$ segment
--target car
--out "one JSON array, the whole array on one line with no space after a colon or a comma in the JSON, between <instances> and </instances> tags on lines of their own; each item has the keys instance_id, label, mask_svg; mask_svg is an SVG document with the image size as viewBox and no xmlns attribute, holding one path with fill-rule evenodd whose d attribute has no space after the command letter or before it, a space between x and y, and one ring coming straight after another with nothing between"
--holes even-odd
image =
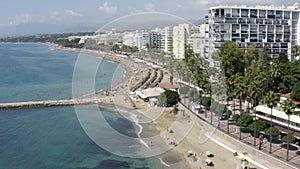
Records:
<instances>
[{"instance_id":1,"label":"car","mask_svg":"<svg viewBox=\"0 0 300 169\"><path fill-rule=\"evenodd\" d=\"M226 114L222 114L220 118L220 120L227 120L228 118L228 116Z\"/></svg>"}]
</instances>

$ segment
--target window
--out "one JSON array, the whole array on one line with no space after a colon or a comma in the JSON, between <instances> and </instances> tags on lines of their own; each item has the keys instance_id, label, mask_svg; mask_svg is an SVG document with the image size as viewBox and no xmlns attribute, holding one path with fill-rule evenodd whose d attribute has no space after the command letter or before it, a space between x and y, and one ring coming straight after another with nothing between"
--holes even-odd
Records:
<instances>
[{"instance_id":1,"label":"window","mask_svg":"<svg viewBox=\"0 0 300 169\"><path fill-rule=\"evenodd\" d=\"M288 43L281 43L281 48L288 48Z\"/></svg>"},{"instance_id":2,"label":"window","mask_svg":"<svg viewBox=\"0 0 300 169\"><path fill-rule=\"evenodd\" d=\"M248 17L249 11L248 9L241 9L241 17Z\"/></svg>"},{"instance_id":3,"label":"window","mask_svg":"<svg viewBox=\"0 0 300 169\"><path fill-rule=\"evenodd\" d=\"M281 42L282 38L282 35L280 34L276 34L276 40L275 38L276 42Z\"/></svg>"},{"instance_id":4,"label":"window","mask_svg":"<svg viewBox=\"0 0 300 169\"><path fill-rule=\"evenodd\" d=\"M275 18L275 11L273 10L268 10L267 14L268 18Z\"/></svg>"},{"instance_id":5,"label":"window","mask_svg":"<svg viewBox=\"0 0 300 169\"><path fill-rule=\"evenodd\" d=\"M248 31L248 25L241 25L241 33L247 33Z\"/></svg>"},{"instance_id":6,"label":"window","mask_svg":"<svg viewBox=\"0 0 300 169\"><path fill-rule=\"evenodd\" d=\"M266 18L266 11L264 10L259 10L259 18Z\"/></svg>"},{"instance_id":7,"label":"window","mask_svg":"<svg viewBox=\"0 0 300 169\"><path fill-rule=\"evenodd\" d=\"M266 26L264 25L260 25L259 28L259 33L266 33Z\"/></svg>"},{"instance_id":8,"label":"window","mask_svg":"<svg viewBox=\"0 0 300 169\"><path fill-rule=\"evenodd\" d=\"M240 17L240 10L238 9L232 9L232 17Z\"/></svg>"},{"instance_id":9,"label":"window","mask_svg":"<svg viewBox=\"0 0 300 169\"><path fill-rule=\"evenodd\" d=\"M250 42L257 42L258 40L257 34L250 34Z\"/></svg>"},{"instance_id":10,"label":"window","mask_svg":"<svg viewBox=\"0 0 300 169\"><path fill-rule=\"evenodd\" d=\"M284 11L284 19L290 19L290 11Z\"/></svg>"},{"instance_id":11,"label":"window","mask_svg":"<svg viewBox=\"0 0 300 169\"><path fill-rule=\"evenodd\" d=\"M257 18L257 10L251 9L250 12L250 17L253 18Z\"/></svg>"},{"instance_id":12,"label":"window","mask_svg":"<svg viewBox=\"0 0 300 169\"><path fill-rule=\"evenodd\" d=\"M283 11L276 11L276 18L277 18L281 19L282 17Z\"/></svg>"}]
</instances>

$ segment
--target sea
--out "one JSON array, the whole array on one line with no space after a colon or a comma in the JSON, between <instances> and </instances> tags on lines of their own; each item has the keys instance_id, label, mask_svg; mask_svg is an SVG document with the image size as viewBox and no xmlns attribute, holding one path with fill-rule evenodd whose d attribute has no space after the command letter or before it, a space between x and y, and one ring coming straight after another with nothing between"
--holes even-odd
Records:
<instances>
[{"instance_id":1,"label":"sea","mask_svg":"<svg viewBox=\"0 0 300 169\"><path fill-rule=\"evenodd\" d=\"M78 120L73 106L66 106L62 107L55 107L28 109L22 109L0 110L0 169L161 169L163 167L158 159L154 157L148 158L133 158L123 157L110 153L93 142L82 128ZM54 50L49 45L43 44L0 44L0 102L12 102L63 99L72 98L72 79L75 65L79 54L75 52L60 51ZM97 71L95 79L95 90L97 91L109 88L114 85L120 82L124 76L125 68L121 65L114 62L102 60ZM119 113L106 110L103 110L103 115L112 127L129 136L137 136L137 127L135 123L121 116ZM84 57L92 57L95 59L101 59L94 56L87 55ZM118 80L112 80L113 77Z\"/></svg>"}]
</instances>

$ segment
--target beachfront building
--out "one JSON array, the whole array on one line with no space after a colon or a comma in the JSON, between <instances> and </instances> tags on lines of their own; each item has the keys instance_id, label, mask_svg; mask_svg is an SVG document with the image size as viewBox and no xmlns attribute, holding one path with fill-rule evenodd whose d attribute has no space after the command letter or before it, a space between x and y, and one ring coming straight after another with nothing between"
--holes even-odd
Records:
<instances>
[{"instance_id":1,"label":"beachfront building","mask_svg":"<svg viewBox=\"0 0 300 169\"><path fill-rule=\"evenodd\" d=\"M184 59L185 49L187 45L187 41L189 34L190 29L190 25L188 24L179 24L178 26L174 26L173 29L173 54L175 57L175 59Z\"/></svg>"},{"instance_id":2,"label":"beachfront building","mask_svg":"<svg viewBox=\"0 0 300 169\"><path fill-rule=\"evenodd\" d=\"M292 6L277 6L273 5L267 6L244 6L246 5L238 6L237 5L231 6L219 6L210 8L209 13L208 20L210 36L215 48L219 48L224 41L235 41L242 48L248 48L255 44L257 48L267 47L272 58L277 58L280 52L288 53L287 54L290 60L294 60L292 53L292 47L295 45L300 44L300 29L298 3Z\"/></svg>"},{"instance_id":3,"label":"beachfront building","mask_svg":"<svg viewBox=\"0 0 300 169\"><path fill-rule=\"evenodd\" d=\"M169 54L171 54L173 51L173 28L171 27L164 27L163 29L162 27L161 34L161 50L166 53Z\"/></svg>"},{"instance_id":4,"label":"beachfront building","mask_svg":"<svg viewBox=\"0 0 300 169\"><path fill-rule=\"evenodd\" d=\"M123 44L132 47L136 47L140 50L147 50L147 47L149 43L149 34L150 33L139 30L135 30L137 31L130 32L126 32L123 36Z\"/></svg>"},{"instance_id":5,"label":"beachfront building","mask_svg":"<svg viewBox=\"0 0 300 169\"><path fill-rule=\"evenodd\" d=\"M272 120L275 125L279 127L281 131L283 131L287 132L288 124L288 117L284 111L279 107L274 107L272 111ZM255 106L256 112L257 112L256 117L260 119L268 122L271 121L271 109L269 108L265 105L260 105L256 107ZM294 111L298 112L293 115L290 116L290 129L294 131L296 136L297 135L300 139L300 118L299 114L298 114L300 110L298 109L297 109Z\"/></svg>"},{"instance_id":6,"label":"beachfront building","mask_svg":"<svg viewBox=\"0 0 300 169\"><path fill-rule=\"evenodd\" d=\"M193 50L195 54L196 54L200 57L205 59L209 58L209 44L208 37L209 39L208 32L209 28L208 24L202 24L198 26L194 26L191 28L190 35L187 41L187 46Z\"/></svg>"}]
</instances>

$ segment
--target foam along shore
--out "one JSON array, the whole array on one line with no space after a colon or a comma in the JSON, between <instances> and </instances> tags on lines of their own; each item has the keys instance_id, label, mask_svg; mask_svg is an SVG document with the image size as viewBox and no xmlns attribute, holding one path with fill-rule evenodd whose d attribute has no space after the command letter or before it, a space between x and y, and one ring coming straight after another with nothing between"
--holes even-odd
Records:
<instances>
[{"instance_id":1,"label":"foam along shore","mask_svg":"<svg viewBox=\"0 0 300 169\"><path fill-rule=\"evenodd\" d=\"M170 150L157 156L157 157L166 168L178 169L183 168L190 169L209 168L203 164L206 158L205 156L199 156L199 162L195 162L194 159L187 157L187 151L191 149L199 154L208 150L209 149L216 153L216 157L213 159L216 165L214 167L215 169L222 168L236 168L236 161L234 158L230 158L233 154L230 152L224 151L224 149L219 147L209 140L204 143L199 144L199 137L203 131L203 125L201 122L197 122L191 129L183 140L180 141L176 147L170 147ZM136 111L139 113L136 120L130 119L137 125L137 133L141 140L141 144L148 148L155 149L157 145L162 144L169 146L166 137L175 137L176 134L186 134L181 132L188 132L175 129L175 133L162 136L163 132L164 134L169 126L176 121L184 125L189 125L189 116L183 116L180 114L175 115L171 113L173 110L161 108L162 114L152 121L145 123L143 117L153 113L151 108L144 106L144 108L139 107ZM141 64L135 63L129 59L125 59L121 57L106 53L88 50L88 54L98 56L113 61L118 62L126 66L127 78L117 86L113 96L112 95L110 104L112 104L116 107L128 108L129 111L134 110L128 100L129 84L128 80L133 80L129 83L138 83L137 74L132 73L136 66L142 68ZM161 140L150 145L142 138L148 138L155 135L161 135ZM79 49L56 48L57 49L78 52L83 52ZM142 72L146 74L146 71Z\"/></svg>"}]
</instances>

